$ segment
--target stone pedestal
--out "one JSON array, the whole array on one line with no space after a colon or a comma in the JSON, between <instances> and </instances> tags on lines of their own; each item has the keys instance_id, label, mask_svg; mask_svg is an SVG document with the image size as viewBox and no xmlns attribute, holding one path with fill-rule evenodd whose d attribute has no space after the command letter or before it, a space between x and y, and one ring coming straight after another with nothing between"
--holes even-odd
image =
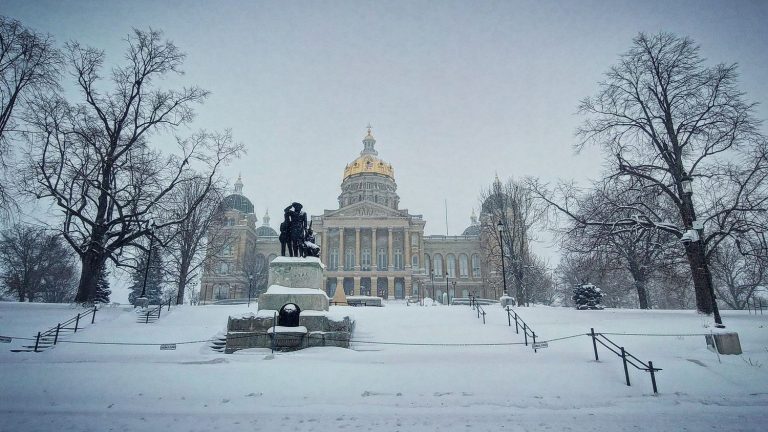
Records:
<instances>
[{"instance_id":1,"label":"stone pedestal","mask_svg":"<svg viewBox=\"0 0 768 432\"><path fill-rule=\"evenodd\" d=\"M729 355L738 355L742 354L742 347L741 349L738 333L734 332L725 332L721 333L716 333L705 336L707 345L713 349L717 349L718 354Z\"/></svg>"},{"instance_id":2,"label":"stone pedestal","mask_svg":"<svg viewBox=\"0 0 768 432\"><path fill-rule=\"evenodd\" d=\"M269 287L266 293L259 295L258 310L280 310L285 304L292 303L298 305L301 311L311 310L328 311L329 299L322 289L323 273L323 266L319 259L311 257L303 258L277 257L269 265L268 283Z\"/></svg>"},{"instance_id":3,"label":"stone pedestal","mask_svg":"<svg viewBox=\"0 0 768 432\"><path fill-rule=\"evenodd\" d=\"M508 306L512 307L517 305L513 297L504 295L500 299L500 304L502 308L506 308Z\"/></svg>"}]
</instances>

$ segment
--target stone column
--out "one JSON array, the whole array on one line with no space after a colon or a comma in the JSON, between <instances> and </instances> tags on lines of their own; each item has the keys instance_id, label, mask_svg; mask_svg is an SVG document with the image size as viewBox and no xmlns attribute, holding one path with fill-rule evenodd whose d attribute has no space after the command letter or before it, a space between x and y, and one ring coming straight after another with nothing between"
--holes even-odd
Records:
<instances>
[{"instance_id":1,"label":"stone column","mask_svg":"<svg viewBox=\"0 0 768 432\"><path fill-rule=\"evenodd\" d=\"M344 250L344 228L342 227L340 228L339 229L339 262L338 271L343 271L344 269L344 263L345 259Z\"/></svg>"},{"instance_id":2,"label":"stone column","mask_svg":"<svg viewBox=\"0 0 768 432\"><path fill-rule=\"evenodd\" d=\"M355 228L355 264L354 269L358 272L361 268L361 241L360 236L361 228Z\"/></svg>"},{"instance_id":3,"label":"stone column","mask_svg":"<svg viewBox=\"0 0 768 432\"><path fill-rule=\"evenodd\" d=\"M377 296L378 290L378 277L374 276L370 277L371 281L370 294L372 296Z\"/></svg>"},{"instance_id":4,"label":"stone column","mask_svg":"<svg viewBox=\"0 0 768 432\"><path fill-rule=\"evenodd\" d=\"M328 237L325 230L324 230L320 232L321 250L321 261L325 260L327 264L328 251L328 247L327 245Z\"/></svg>"},{"instance_id":5,"label":"stone column","mask_svg":"<svg viewBox=\"0 0 768 432\"><path fill-rule=\"evenodd\" d=\"M372 236L372 251L371 262L372 260L371 267L372 271L374 271L378 270L378 254L377 247L376 228L371 228Z\"/></svg>"},{"instance_id":6,"label":"stone column","mask_svg":"<svg viewBox=\"0 0 768 432\"><path fill-rule=\"evenodd\" d=\"M394 277L388 277L387 281L388 281L387 289L388 291L388 298L390 299L394 299L395 295L394 286L394 281L395 283Z\"/></svg>"},{"instance_id":7,"label":"stone column","mask_svg":"<svg viewBox=\"0 0 768 432\"><path fill-rule=\"evenodd\" d=\"M413 295L412 288L412 280L411 276L406 276L405 280L404 281L404 288L405 296L411 296Z\"/></svg>"},{"instance_id":8,"label":"stone column","mask_svg":"<svg viewBox=\"0 0 768 432\"><path fill-rule=\"evenodd\" d=\"M353 295L357 296L360 295L360 289L361 277L357 276L353 277L354 281Z\"/></svg>"},{"instance_id":9,"label":"stone column","mask_svg":"<svg viewBox=\"0 0 768 432\"><path fill-rule=\"evenodd\" d=\"M410 232L408 228L403 229L404 257L404 261L405 259L404 267L406 270L411 269L411 247Z\"/></svg>"},{"instance_id":10,"label":"stone column","mask_svg":"<svg viewBox=\"0 0 768 432\"><path fill-rule=\"evenodd\" d=\"M393 227L389 227L388 229L387 227L388 235L388 269L390 272L394 270L393 255Z\"/></svg>"}]
</instances>

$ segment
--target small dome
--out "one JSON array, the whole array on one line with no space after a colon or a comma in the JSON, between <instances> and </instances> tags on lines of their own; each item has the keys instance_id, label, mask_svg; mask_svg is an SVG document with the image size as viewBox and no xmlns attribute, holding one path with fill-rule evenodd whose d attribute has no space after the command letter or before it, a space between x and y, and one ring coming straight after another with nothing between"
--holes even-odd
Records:
<instances>
[{"instance_id":1,"label":"small dome","mask_svg":"<svg viewBox=\"0 0 768 432\"><path fill-rule=\"evenodd\" d=\"M258 237L277 237L278 233L272 228L268 226L264 225L262 225L256 229L256 233Z\"/></svg>"},{"instance_id":2,"label":"small dome","mask_svg":"<svg viewBox=\"0 0 768 432\"><path fill-rule=\"evenodd\" d=\"M467 236L473 236L480 235L480 226L478 225L471 225L465 229L462 234L462 235Z\"/></svg>"},{"instance_id":3,"label":"small dome","mask_svg":"<svg viewBox=\"0 0 768 432\"><path fill-rule=\"evenodd\" d=\"M234 209L244 213L249 214L254 213L254 207L250 200L244 196L239 194L231 194L223 199L222 204L222 208L229 209Z\"/></svg>"}]
</instances>

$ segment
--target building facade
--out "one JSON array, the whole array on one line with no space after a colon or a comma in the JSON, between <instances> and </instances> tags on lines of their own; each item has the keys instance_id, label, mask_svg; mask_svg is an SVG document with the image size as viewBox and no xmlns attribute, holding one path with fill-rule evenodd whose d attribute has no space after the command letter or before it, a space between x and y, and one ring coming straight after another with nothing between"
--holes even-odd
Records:
<instances>
[{"instance_id":1,"label":"building facade","mask_svg":"<svg viewBox=\"0 0 768 432\"><path fill-rule=\"evenodd\" d=\"M482 235L481 225L473 213L470 226L459 236L424 235L425 221L422 216L401 208L393 166L379 157L375 139L369 126L360 155L344 167L337 208L310 217L321 251L321 258L325 265L324 284L327 294L332 297L338 286L348 295L378 296L387 299L402 299L408 296L430 297L442 302L445 298L466 297L471 294L481 297L498 297L497 286L489 282L496 272L487 263L484 242L490 241ZM244 202L251 203L242 194L242 182L238 179L234 194L226 197L223 207L234 244L233 252L242 256L225 256L229 274L216 273L218 260L210 256L203 275L201 293L204 302L216 301L241 298L249 280L248 259L267 264L281 252L277 232L269 226L269 216L265 213L263 226L255 227L256 219L252 205L239 205ZM258 279L256 289L259 293L265 289L266 280Z\"/></svg>"}]
</instances>

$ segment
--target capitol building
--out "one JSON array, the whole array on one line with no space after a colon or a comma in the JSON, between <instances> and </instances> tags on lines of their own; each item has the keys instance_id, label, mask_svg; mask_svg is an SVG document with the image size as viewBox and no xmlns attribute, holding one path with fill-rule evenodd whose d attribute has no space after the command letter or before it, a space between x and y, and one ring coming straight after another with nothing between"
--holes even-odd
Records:
<instances>
[{"instance_id":1,"label":"capitol building","mask_svg":"<svg viewBox=\"0 0 768 432\"><path fill-rule=\"evenodd\" d=\"M474 296L497 299L501 294L496 265L488 252L491 242L497 242L492 222L481 213L479 220L473 212L469 225L460 236L424 235L425 221L422 216L401 208L393 166L381 158L375 147L376 141L369 126L360 155L344 167L337 208L310 217L321 252L321 259L325 265L324 284L327 294L332 297L337 288L343 288L347 295L377 296L386 299L403 299L409 296L430 297L442 301L446 292L450 298ZM278 233L270 225L269 213L265 213L258 227L253 204L243 193L243 183L238 177L233 194L226 197L221 204L222 217L216 229L227 237L226 245L207 257L201 281L200 297L203 304L248 298L250 288L253 299L266 290L266 270L269 262L281 253Z\"/></svg>"}]
</instances>

